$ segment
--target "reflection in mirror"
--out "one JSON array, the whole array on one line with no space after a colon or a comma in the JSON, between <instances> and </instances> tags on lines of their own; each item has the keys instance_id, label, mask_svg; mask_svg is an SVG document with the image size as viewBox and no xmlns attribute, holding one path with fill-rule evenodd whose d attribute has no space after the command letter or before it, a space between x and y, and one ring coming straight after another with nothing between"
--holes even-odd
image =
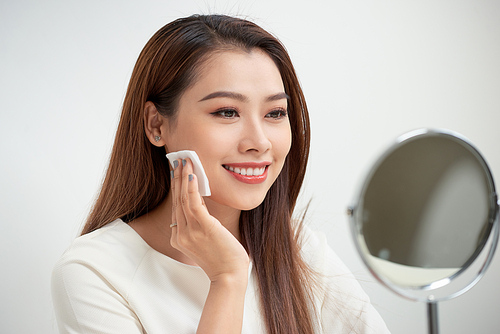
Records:
<instances>
[{"instance_id":1,"label":"reflection in mirror","mask_svg":"<svg viewBox=\"0 0 500 334\"><path fill-rule=\"evenodd\" d=\"M453 298L468 290L480 279L490 262L498 242L498 206L494 183L490 170L479 152L462 136L446 130L424 130L411 132L399 138L397 143L389 148L374 165L365 180L355 204L348 209L356 245L364 262L379 281L395 292L407 298L428 302L430 333L437 333L437 301Z\"/></svg>"},{"instance_id":2,"label":"reflection in mirror","mask_svg":"<svg viewBox=\"0 0 500 334\"><path fill-rule=\"evenodd\" d=\"M372 176L364 195L364 199L360 208L363 212L363 234L368 252L374 257L373 264L386 273L387 277L397 284L411 286L419 285L424 286L443 278L451 276L459 271L485 243L485 236L491 226L488 219L491 189L484 172L484 168L474 154L458 142L442 136L431 136L409 142L399 147L384 160ZM407 278L402 279L402 266L409 267ZM420 272L415 268L424 268Z\"/></svg>"}]
</instances>

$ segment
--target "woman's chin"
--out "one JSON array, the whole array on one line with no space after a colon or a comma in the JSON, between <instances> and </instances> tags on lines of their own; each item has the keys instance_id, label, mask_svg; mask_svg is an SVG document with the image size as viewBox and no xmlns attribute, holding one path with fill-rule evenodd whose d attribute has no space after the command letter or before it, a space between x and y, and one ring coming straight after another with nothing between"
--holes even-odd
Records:
<instances>
[{"instance_id":1,"label":"woman's chin","mask_svg":"<svg viewBox=\"0 0 500 334\"><path fill-rule=\"evenodd\" d=\"M262 201L258 203L259 204L248 206L246 206L242 208L239 209L242 211L249 211L254 209L258 207L262 202Z\"/></svg>"},{"instance_id":2,"label":"woman's chin","mask_svg":"<svg viewBox=\"0 0 500 334\"><path fill-rule=\"evenodd\" d=\"M254 209L258 207L264 200L266 196L257 196L253 197L247 196L241 196L236 200L223 200L217 197L211 196L210 200L218 204L226 206L237 210L244 211L249 211Z\"/></svg>"}]
</instances>

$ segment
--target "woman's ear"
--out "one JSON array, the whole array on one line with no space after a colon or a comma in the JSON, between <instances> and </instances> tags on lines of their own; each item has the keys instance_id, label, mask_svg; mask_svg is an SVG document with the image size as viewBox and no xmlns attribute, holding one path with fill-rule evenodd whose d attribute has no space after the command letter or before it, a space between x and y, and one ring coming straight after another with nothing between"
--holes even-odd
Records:
<instances>
[{"instance_id":1,"label":"woman's ear","mask_svg":"<svg viewBox=\"0 0 500 334\"><path fill-rule=\"evenodd\" d=\"M160 115L155 106L151 101L146 101L144 108L144 123L145 131L146 135L151 143L157 147L161 147L167 145L162 135L162 127L165 121L163 116Z\"/></svg>"}]
</instances>

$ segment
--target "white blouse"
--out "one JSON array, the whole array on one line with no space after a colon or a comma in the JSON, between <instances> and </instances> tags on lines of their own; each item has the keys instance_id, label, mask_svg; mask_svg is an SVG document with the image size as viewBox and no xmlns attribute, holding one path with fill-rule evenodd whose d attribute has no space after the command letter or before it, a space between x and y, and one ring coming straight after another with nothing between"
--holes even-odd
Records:
<instances>
[{"instance_id":1,"label":"white blouse","mask_svg":"<svg viewBox=\"0 0 500 334\"><path fill-rule=\"evenodd\" d=\"M209 289L209 279L201 268L180 263L154 250L128 225L119 219L104 227L76 239L55 266L52 277L52 297L60 333L111 333L122 334L155 333L195 334ZM305 230L302 251L305 260L319 273L323 292L317 292L314 303L318 313L317 333L389 333L388 329L351 273L328 246L324 235ZM259 292L254 271L250 268L248 287L246 292L242 333L265 333L263 320L259 305Z\"/></svg>"}]
</instances>

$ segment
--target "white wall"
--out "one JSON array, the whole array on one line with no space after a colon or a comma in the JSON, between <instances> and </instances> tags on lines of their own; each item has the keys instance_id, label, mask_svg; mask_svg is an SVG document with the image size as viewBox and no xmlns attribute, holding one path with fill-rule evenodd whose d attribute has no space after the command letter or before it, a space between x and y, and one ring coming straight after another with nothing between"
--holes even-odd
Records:
<instances>
[{"instance_id":1,"label":"white wall","mask_svg":"<svg viewBox=\"0 0 500 334\"><path fill-rule=\"evenodd\" d=\"M0 333L56 333L56 328L50 298L49 279L52 266L77 234L98 188L109 154L126 85L137 56L149 37L164 24L178 17L198 13L224 13L244 15L276 34L288 48L296 66L310 108L313 134L312 151L302 204L313 198L309 217L314 227L328 233L330 244L361 281L393 333L421 333L425 331L425 305L403 300L374 282L356 254L348 229L345 211L365 170L377 155L392 139L409 130L421 127L444 127L460 132L474 142L486 157L496 177L500 179L500 97L500 2L494 0L390 1L290 1L246 0L230 3L222 0L176 1L20 1L0 1L0 269ZM442 333L493 333L500 328L500 257L496 256L484 279L466 295L440 304L440 322Z\"/></svg>"}]
</instances>

